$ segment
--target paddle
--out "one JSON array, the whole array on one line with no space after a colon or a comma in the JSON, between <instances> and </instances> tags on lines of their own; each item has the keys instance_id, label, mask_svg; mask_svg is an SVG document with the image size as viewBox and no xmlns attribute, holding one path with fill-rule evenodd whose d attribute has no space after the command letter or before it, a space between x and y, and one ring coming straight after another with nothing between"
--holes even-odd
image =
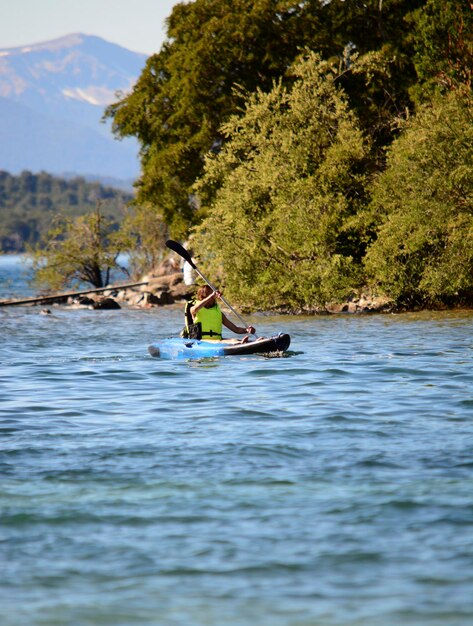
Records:
<instances>
[{"instance_id":1,"label":"paddle","mask_svg":"<svg viewBox=\"0 0 473 626\"><path fill-rule=\"evenodd\" d=\"M209 286L214 292L218 290L200 271L196 266L187 250L183 246L177 242L173 240L169 240L165 242L167 247L175 252L187 261L191 266L197 273ZM249 326L243 319L233 308L225 299L222 295L220 298L224 303L233 313L239 320L243 325L245 329Z\"/></svg>"}]
</instances>

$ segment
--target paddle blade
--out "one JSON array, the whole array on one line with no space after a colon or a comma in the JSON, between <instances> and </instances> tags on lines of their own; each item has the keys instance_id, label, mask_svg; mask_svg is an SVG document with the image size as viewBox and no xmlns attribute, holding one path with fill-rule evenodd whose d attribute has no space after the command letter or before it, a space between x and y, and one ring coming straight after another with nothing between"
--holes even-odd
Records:
<instances>
[{"instance_id":1,"label":"paddle blade","mask_svg":"<svg viewBox=\"0 0 473 626\"><path fill-rule=\"evenodd\" d=\"M167 240L165 245L183 258L195 269L197 269L190 255L186 249L182 245L177 242L173 240Z\"/></svg>"}]
</instances>

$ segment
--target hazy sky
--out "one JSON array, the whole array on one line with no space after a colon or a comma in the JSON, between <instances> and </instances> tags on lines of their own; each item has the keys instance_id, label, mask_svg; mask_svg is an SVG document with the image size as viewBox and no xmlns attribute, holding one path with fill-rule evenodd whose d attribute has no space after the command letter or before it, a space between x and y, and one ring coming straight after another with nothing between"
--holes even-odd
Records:
<instances>
[{"instance_id":1,"label":"hazy sky","mask_svg":"<svg viewBox=\"0 0 473 626\"><path fill-rule=\"evenodd\" d=\"M177 4L179 0L0 0L0 49L42 42L73 33L81 33L100 36L110 42L118 44L133 51L151 54L158 51L165 37L164 19L171 13L173 5Z\"/></svg>"}]
</instances>

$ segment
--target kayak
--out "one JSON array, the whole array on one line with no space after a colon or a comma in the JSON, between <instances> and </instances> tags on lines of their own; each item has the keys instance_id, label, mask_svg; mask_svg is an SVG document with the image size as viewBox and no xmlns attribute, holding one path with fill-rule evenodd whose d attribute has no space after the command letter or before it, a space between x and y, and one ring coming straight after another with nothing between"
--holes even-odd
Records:
<instances>
[{"instance_id":1,"label":"kayak","mask_svg":"<svg viewBox=\"0 0 473 626\"><path fill-rule=\"evenodd\" d=\"M246 343L219 341L210 341L176 338L168 338L152 344L147 348L152 357L170 359L186 359L241 355L279 353L285 352L289 348L290 342L290 335L283 333L270 337L257 339Z\"/></svg>"},{"instance_id":2,"label":"kayak","mask_svg":"<svg viewBox=\"0 0 473 626\"><path fill-rule=\"evenodd\" d=\"M210 341L176 338L170 338L159 341L150 345L148 348L150 355L157 358L174 359L184 359L201 358L240 355L281 353L286 351L289 347L290 343L290 335L283 333L270 337L257 339L246 343L219 341Z\"/></svg>"}]
</instances>

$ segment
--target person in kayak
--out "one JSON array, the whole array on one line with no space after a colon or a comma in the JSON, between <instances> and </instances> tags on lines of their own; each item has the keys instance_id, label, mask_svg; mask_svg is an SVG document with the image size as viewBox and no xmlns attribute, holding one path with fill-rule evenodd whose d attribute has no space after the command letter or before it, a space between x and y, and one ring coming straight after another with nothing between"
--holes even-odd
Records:
<instances>
[{"instance_id":1,"label":"person in kayak","mask_svg":"<svg viewBox=\"0 0 473 626\"><path fill-rule=\"evenodd\" d=\"M218 291L213 291L207 284L199 288L197 292L197 299L194 305L190 307L190 312L193 320L193 324L189 330L189 337L207 340L222 340L222 325L237 334L243 334L247 333L252 334L256 332L254 326L249 326L245 328L237 326L227 318L221 310L217 300L222 294ZM248 337L246 337L241 341L248 341Z\"/></svg>"}]
</instances>

